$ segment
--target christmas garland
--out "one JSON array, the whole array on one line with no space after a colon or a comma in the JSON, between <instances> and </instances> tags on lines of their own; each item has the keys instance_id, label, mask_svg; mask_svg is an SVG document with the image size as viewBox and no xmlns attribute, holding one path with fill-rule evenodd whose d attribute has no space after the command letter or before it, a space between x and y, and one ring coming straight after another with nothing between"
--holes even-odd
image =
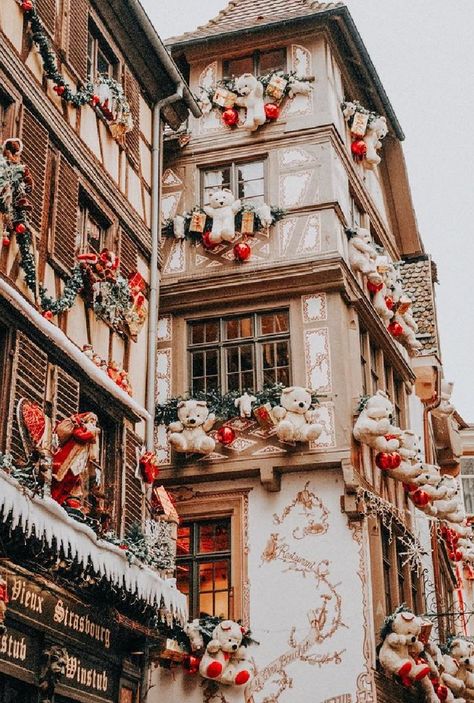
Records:
<instances>
[{"instance_id":1,"label":"christmas garland","mask_svg":"<svg viewBox=\"0 0 474 703\"><path fill-rule=\"evenodd\" d=\"M196 206L189 212L185 212L182 216L184 219L184 238L196 243L201 242L203 233L212 231L212 218L208 217L200 206ZM254 225L253 229L254 233L261 231L265 228L258 214L258 206L246 205L235 216L235 226L237 231L240 231L242 227L242 219L245 212L254 214ZM165 222L161 230L164 237L171 238L175 237L174 218L168 218ZM278 207L270 206L272 220L271 227L286 215L286 211ZM205 219L202 231L195 231L191 229L191 224L195 213Z\"/></svg>"},{"instance_id":2,"label":"christmas garland","mask_svg":"<svg viewBox=\"0 0 474 703\"><path fill-rule=\"evenodd\" d=\"M89 103L105 121L117 126L117 132L113 135L118 138L133 128L133 121L129 104L125 96L122 86L115 80L107 76L98 76L96 84L89 81L77 91L73 91L71 87L59 71L57 58L37 11L33 0L21 0L19 4L30 27L33 41L37 47L43 62L43 67L47 78L53 81L55 85L53 89L63 100L78 108Z\"/></svg>"},{"instance_id":3,"label":"christmas garland","mask_svg":"<svg viewBox=\"0 0 474 703\"><path fill-rule=\"evenodd\" d=\"M387 133L387 126L385 118L376 113L365 108L357 101L342 101L341 106L344 118L348 125L351 132L351 151L354 158L357 162L362 162L365 168L371 169L380 162L380 158L377 154L377 150L381 148L381 142L385 137ZM369 129L371 136L369 139Z\"/></svg>"},{"instance_id":4,"label":"christmas garland","mask_svg":"<svg viewBox=\"0 0 474 703\"><path fill-rule=\"evenodd\" d=\"M156 405L155 422L158 425L163 424L168 425L178 420L178 404L183 401L190 399L200 400L206 402L210 412L215 414L217 420L224 422L236 417L238 414L236 410L235 401L238 398L246 391L257 399L252 403L253 407L269 404L272 408L280 404L281 394L285 387L281 382L273 385L267 385L260 391L255 392L249 389L241 391L232 391L222 394L217 390L211 390L206 392L200 391L192 394L190 392L182 396L173 397L163 404ZM319 401L314 392L312 398L312 403L316 405Z\"/></svg>"}]
</instances>

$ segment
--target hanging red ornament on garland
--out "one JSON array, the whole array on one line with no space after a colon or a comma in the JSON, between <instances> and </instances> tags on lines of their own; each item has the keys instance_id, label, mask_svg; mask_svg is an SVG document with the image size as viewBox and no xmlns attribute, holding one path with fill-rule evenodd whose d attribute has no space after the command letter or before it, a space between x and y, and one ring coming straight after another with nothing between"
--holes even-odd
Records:
<instances>
[{"instance_id":1,"label":"hanging red ornament on garland","mask_svg":"<svg viewBox=\"0 0 474 703\"><path fill-rule=\"evenodd\" d=\"M6 235L2 240L3 246L8 247L10 244L10 240Z\"/></svg>"},{"instance_id":2,"label":"hanging red ornament on garland","mask_svg":"<svg viewBox=\"0 0 474 703\"><path fill-rule=\"evenodd\" d=\"M64 94L65 90L65 86L63 85L55 85L53 88L53 90L58 94L56 95L61 96Z\"/></svg>"},{"instance_id":3,"label":"hanging red ornament on garland","mask_svg":"<svg viewBox=\"0 0 474 703\"><path fill-rule=\"evenodd\" d=\"M235 440L236 436L235 432L230 426L224 425L217 431L216 436L217 440L222 444L226 446L230 445Z\"/></svg>"},{"instance_id":4,"label":"hanging red ornament on garland","mask_svg":"<svg viewBox=\"0 0 474 703\"><path fill-rule=\"evenodd\" d=\"M15 225L15 232L20 235L25 233L26 231L26 227L23 223L19 223Z\"/></svg>"},{"instance_id":5,"label":"hanging red ornament on garland","mask_svg":"<svg viewBox=\"0 0 474 703\"><path fill-rule=\"evenodd\" d=\"M227 108L222 114L222 119L225 124L230 127L237 126L239 119L239 115L238 111L234 108Z\"/></svg>"},{"instance_id":6,"label":"hanging red ornament on garland","mask_svg":"<svg viewBox=\"0 0 474 703\"><path fill-rule=\"evenodd\" d=\"M215 249L219 244L211 241L210 237L211 235L211 231L205 231L202 235L202 241L203 245L206 249L211 250Z\"/></svg>"},{"instance_id":7,"label":"hanging red ornament on garland","mask_svg":"<svg viewBox=\"0 0 474 703\"><path fill-rule=\"evenodd\" d=\"M265 114L268 120L272 120L273 121L278 119L280 115L280 111L279 107L275 104L273 103L269 103L264 105Z\"/></svg>"},{"instance_id":8,"label":"hanging red ornament on garland","mask_svg":"<svg viewBox=\"0 0 474 703\"><path fill-rule=\"evenodd\" d=\"M367 152L367 147L364 141L360 139L352 142L351 147L351 151L354 156L358 159L363 159Z\"/></svg>"},{"instance_id":9,"label":"hanging red ornament on garland","mask_svg":"<svg viewBox=\"0 0 474 703\"><path fill-rule=\"evenodd\" d=\"M460 550L456 549L449 552L448 556L450 560L455 562L463 560L462 559L462 554Z\"/></svg>"},{"instance_id":10,"label":"hanging red ornament on garland","mask_svg":"<svg viewBox=\"0 0 474 703\"><path fill-rule=\"evenodd\" d=\"M374 294L378 292L382 289L384 284L383 283L377 284L370 282L372 281L367 281L367 287L368 291L372 294Z\"/></svg>"},{"instance_id":11,"label":"hanging red ornament on garland","mask_svg":"<svg viewBox=\"0 0 474 703\"><path fill-rule=\"evenodd\" d=\"M251 247L245 242L239 242L235 244L233 249L234 253L235 259L242 262L248 260L251 255Z\"/></svg>"},{"instance_id":12,"label":"hanging red ornament on garland","mask_svg":"<svg viewBox=\"0 0 474 703\"><path fill-rule=\"evenodd\" d=\"M390 310L392 310L395 304L395 303L392 297L390 296L385 296L385 301L386 307Z\"/></svg>"},{"instance_id":13,"label":"hanging red ornament on garland","mask_svg":"<svg viewBox=\"0 0 474 703\"><path fill-rule=\"evenodd\" d=\"M375 458L375 462L377 467L382 470L387 470L394 469L399 467L401 462L401 456L396 452L379 452Z\"/></svg>"},{"instance_id":14,"label":"hanging red ornament on garland","mask_svg":"<svg viewBox=\"0 0 474 703\"><path fill-rule=\"evenodd\" d=\"M411 494L410 494L415 506L420 507L425 507L430 501L430 497L424 490L418 489Z\"/></svg>"},{"instance_id":15,"label":"hanging red ornament on garland","mask_svg":"<svg viewBox=\"0 0 474 703\"><path fill-rule=\"evenodd\" d=\"M21 9L25 12L31 11L33 8L33 2L32 4L31 0L23 0L23 1L21 4Z\"/></svg>"},{"instance_id":16,"label":"hanging red ornament on garland","mask_svg":"<svg viewBox=\"0 0 474 703\"><path fill-rule=\"evenodd\" d=\"M403 335L403 327L397 322L391 322L388 326L387 328L390 334L395 337L398 337Z\"/></svg>"}]
</instances>

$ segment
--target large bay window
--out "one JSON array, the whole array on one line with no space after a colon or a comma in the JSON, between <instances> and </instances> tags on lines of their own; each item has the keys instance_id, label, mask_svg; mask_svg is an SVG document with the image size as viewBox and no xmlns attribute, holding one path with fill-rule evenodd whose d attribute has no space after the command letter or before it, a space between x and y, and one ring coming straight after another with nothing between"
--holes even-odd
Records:
<instances>
[{"instance_id":1,"label":"large bay window","mask_svg":"<svg viewBox=\"0 0 474 703\"><path fill-rule=\"evenodd\" d=\"M208 169L201 170L202 205L208 205L210 194L217 189L226 188L231 190L235 198L241 200L243 205L261 205L265 200L265 160L256 160L243 163L232 163Z\"/></svg>"}]
</instances>

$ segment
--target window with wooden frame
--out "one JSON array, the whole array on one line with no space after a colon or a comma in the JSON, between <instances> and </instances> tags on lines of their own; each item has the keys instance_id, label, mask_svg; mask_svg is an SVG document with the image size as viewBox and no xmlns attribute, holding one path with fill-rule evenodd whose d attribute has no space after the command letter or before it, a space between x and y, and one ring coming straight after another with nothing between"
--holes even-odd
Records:
<instances>
[{"instance_id":1,"label":"window with wooden frame","mask_svg":"<svg viewBox=\"0 0 474 703\"><path fill-rule=\"evenodd\" d=\"M99 76L103 76L111 78L116 78L118 62L110 47L102 35L97 27L93 22L89 22L87 53L87 76L90 81L95 81Z\"/></svg>"},{"instance_id":2,"label":"window with wooden frame","mask_svg":"<svg viewBox=\"0 0 474 703\"><path fill-rule=\"evenodd\" d=\"M461 467L461 483L465 509L468 515L474 515L474 457L464 456L466 457L461 457L460 463Z\"/></svg>"},{"instance_id":3,"label":"window with wooden frame","mask_svg":"<svg viewBox=\"0 0 474 703\"><path fill-rule=\"evenodd\" d=\"M390 532L384 525L381 525L380 532L381 536L382 556L383 586L385 598L385 611L387 615L392 611L393 598L392 591L392 583L391 572L392 562Z\"/></svg>"},{"instance_id":4,"label":"window with wooden frame","mask_svg":"<svg viewBox=\"0 0 474 703\"><path fill-rule=\"evenodd\" d=\"M415 612L420 610L420 601L422 597L421 588L421 581L418 575L410 570L409 566L404 563L406 547L400 539L401 529L393 524L391 533L383 523L379 522L380 528L381 566L383 585L385 616L391 613L399 605L404 602L413 608Z\"/></svg>"},{"instance_id":5,"label":"window with wooden frame","mask_svg":"<svg viewBox=\"0 0 474 703\"><path fill-rule=\"evenodd\" d=\"M14 102L4 91L0 90L0 143L2 143L8 138L14 136Z\"/></svg>"},{"instance_id":6,"label":"window with wooden frame","mask_svg":"<svg viewBox=\"0 0 474 703\"><path fill-rule=\"evenodd\" d=\"M456 583L455 576L445 554L440 549L439 554L439 590L437 600L436 598L437 607L441 609L438 616L439 639L444 642L446 638L449 634L456 632L456 627L460 625L455 616L455 611L458 609L455 604L456 597L455 592Z\"/></svg>"},{"instance_id":7,"label":"window with wooden frame","mask_svg":"<svg viewBox=\"0 0 474 703\"><path fill-rule=\"evenodd\" d=\"M87 196L83 193L80 194L80 205L79 228L77 247L81 252L93 252L98 254L109 244L108 239L111 223Z\"/></svg>"},{"instance_id":8,"label":"window with wooden frame","mask_svg":"<svg viewBox=\"0 0 474 703\"><path fill-rule=\"evenodd\" d=\"M383 351L370 337L369 333L361 325L360 330L360 357L363 395L373 395L379 390L385 390L394 407L393 424L403 427L406 423L406 389L404 381L392 367L385 357Z\"/></svg>"},{"instance_id":9,"label":"window with wooden frame","mask_svg":"<svg viewBox=\"0 0 474 703\"><path fill-rule=\"evenodd\" d=\"M289 310L279 310L243 314L239 316L192 321L188 323L188 349L190 368L191 392L219 389L223 392L249 389L256 390L268 385L280 382L287 386L291 384Z\"/></svg>"},{"instance_id":10,"label":"window with wooden frame","mask_svg":"<svg viewBox=\"0 0 474 703\"><path fill-rule=\"evenodd\" d=\"M203 205L208 205L211 193L222 188L230 189L236 199L240 199L243 205L252 205L257 206L265 203L265 160L261 159L244 162L233 162L229 164L201 170L201 201Z\"/></svg>"},{"instance_id":11,"label":"window with wooden frame","mask_svg":"<svg viewBox=\"0 0 474 703\"><path fill-rule=\"evenodd\" d=\"M247 525L245 516L247 512L248 490L238 491L225 491L196 496L179 503L181 523L178 529L176 572L178 589L187 595L190 617L195 618L205 614L221 615L236 620L241 618L245 620L248 613L244 612L244 594L247 582L247 563L246 559Z\"/></svg>"},{"instance_id":12,"label":"window with wooden frame","mask_svg":"<svg viewBox=\"0 0 474 703\"><path fill-rule=\"evenodd\" d=\"M261 51L257 50L250 54L223 61L223 71L224 77L230 78L239 76L245 73L251 73L257 76L266 74L280 70L286 72L287 68L287 53L286 48L273 48L273 49Z\"/></svg>"}]
</instances>

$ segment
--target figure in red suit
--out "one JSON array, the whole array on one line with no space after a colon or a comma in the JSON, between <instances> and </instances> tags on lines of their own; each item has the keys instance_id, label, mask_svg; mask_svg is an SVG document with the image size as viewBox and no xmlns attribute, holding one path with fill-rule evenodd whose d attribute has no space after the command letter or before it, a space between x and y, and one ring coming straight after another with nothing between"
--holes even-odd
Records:
<instances>
[{"instance_id":1,"label":"figure in red suit","mask_svg":"<svg viewBox=\"0 0 474 703\"><path fill-rule=\"evenodd\" d=\"M4 622L5 622L5 618L7 607L9 600L7 586L7 582L5 578L0 574L0 636L4 633L6 629Z\"/></svg>"},{"instance_id":2,"label":"figure in red suit","mask_svg":"<svg viewBox=\"0 0 474 703\"><path fill-rule=\"evenodd\" d=\"M59 441L59 447L53 454L53 472L51 492L52 497L61 505L67 508L82 512L84 481L90 467L90 461L96 458L97 446L97 441L100 430L97 426L97 417L93 412L80 413L58 423L55 430Z\"/></svg>"}]
</instances>

